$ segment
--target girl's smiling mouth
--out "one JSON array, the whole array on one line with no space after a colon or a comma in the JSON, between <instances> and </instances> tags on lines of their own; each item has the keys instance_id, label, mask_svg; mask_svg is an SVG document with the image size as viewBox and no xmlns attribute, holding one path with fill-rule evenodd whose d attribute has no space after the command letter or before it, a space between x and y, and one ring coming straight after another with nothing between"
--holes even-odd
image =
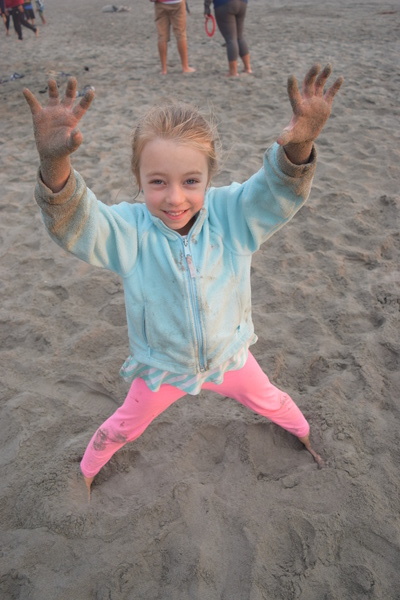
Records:
<instances>
[{"instance_id":1,"label":"girl's smiling mouth","mask_svg":"<svg viewBox=\"0 0 400 600\"><path fill-rule=\"evenodd\" d=\"M167 211L163 211L169 218L173 219L177 219L188 212L187 209L182 211L177 212Z\"/></svg>"}]
</instances>

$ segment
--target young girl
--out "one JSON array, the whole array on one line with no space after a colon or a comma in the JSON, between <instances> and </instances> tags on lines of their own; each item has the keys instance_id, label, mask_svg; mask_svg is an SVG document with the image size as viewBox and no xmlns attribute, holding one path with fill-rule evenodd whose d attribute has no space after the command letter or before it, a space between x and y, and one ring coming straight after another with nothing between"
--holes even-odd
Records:
<instances>
[{"instance_id":1,"label":"young girl","mask_svg":"<svg viewBox=\"0 0 400 600\"><path fill-rule=\"evenodd\" d=\"M308 423L291 398L271 384L248 348L257 340L251 317L250 267L252 255L266 239L291 219L308 198L316 161L313 143L329 116L333 99L342 82L340 77L325 93L324 88L331 71L330 65L322 69L317 64L307 72L301 93L294 77L289 78L288 91L293 111L292 121L265 155L263 167L245 182L220 188L209 187L217 166L214 130L198 111L187 105L175 103L153 108L139 122L134 132L132 147L132 169L145 202L132 204L124 202L110 207L97 200L80 175L71 169L70 155L83 141L77 125L93 101L94 93L91 89L76 105L76 79L68 80L65 98L60 100L55 80L49 82L49 102L44 108L28 89L23 92L32 112L35 137L40 159L40 174L35 193L48 232L60 246L91 264L112 270L122 276L125 294L130 353L121 370L122 376L132 383L124 403L94 434L82 459L81 468L89 492L94 477L119 448L141 435L154 418L186 393L198 394L203 388L233 398L297 436L321 467L322 460L310 444Z\"/></svg>"}]
</instances>

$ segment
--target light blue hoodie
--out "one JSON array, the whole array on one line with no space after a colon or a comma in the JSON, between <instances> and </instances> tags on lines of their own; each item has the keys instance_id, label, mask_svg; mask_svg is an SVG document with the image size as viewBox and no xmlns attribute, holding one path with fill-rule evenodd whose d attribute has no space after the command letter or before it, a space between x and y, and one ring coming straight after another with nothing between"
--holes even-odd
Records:
<instances>
[{"instance_id":1,"label":"light blue hoodie","mask_svg":"<svg viewBox=\"0 0 400 600\"><path fill-rule=\"evenodd\" d=\"M52 238L62 247L90 264L110 269L122 277L125 296L130 352L137 362L175 373L198 373L217 367L240 350L253 337L254 329L251 314L250 270L252 254L274 233L292 218L308 197L316 164L315 149L310 163L298 166L291 163L280 146L275 144L265 153L263 168L242 184L234 183L229 186L209 189L206 194L204 205L187 237L183 237L150 214L145 204L124 202L110 207L97 200L77 172L72 172L66 185L61 192L54 194L39 180L35 192L36 199L41 208L44 222Z\"/></svg>"}]
</instances>

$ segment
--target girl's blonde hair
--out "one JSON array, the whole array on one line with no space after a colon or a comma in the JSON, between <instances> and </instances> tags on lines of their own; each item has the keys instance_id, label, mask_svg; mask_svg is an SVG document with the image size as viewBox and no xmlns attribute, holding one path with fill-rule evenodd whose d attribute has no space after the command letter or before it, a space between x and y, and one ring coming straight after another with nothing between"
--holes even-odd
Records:
<instances>
[{"instance_id":1,"label":"girl's blonde hair","mask_svg":"<svg viewBox=\"0 0 400 600\"><path fill-rule=\"evenodd\" d=\"M132 140L132 150L131 169L140 187L140 162L142 151L147 143L157 138L172 140L182 144L187 144L205 154L208 162L208 175L210 181L217 171L217 138L216 127L203 116L198 109L188 104L172 101L159 106L152 107L139 121L133 133Z\"/></svg>"}]
</instances>

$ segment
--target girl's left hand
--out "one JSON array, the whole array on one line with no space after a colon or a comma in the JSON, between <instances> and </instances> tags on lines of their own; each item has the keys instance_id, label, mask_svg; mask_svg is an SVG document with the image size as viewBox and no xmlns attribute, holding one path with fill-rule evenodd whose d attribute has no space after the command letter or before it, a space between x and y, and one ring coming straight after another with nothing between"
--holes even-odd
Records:
<instances>
[{"instance_id":1,"label":"girl's left hand","mask_svg":"<svg viewBox=\"0 0 400 600\"><path fill-rule=\"evenodd\" d=\"M288 94L293 111L293 115L289 125L283 131L276 141L282 145L303 144L312 142L318 137L330 115L333 99L344 81L343 77L339 77L325 93L324 89L325 85L330 75L332 70L329 64L322 70L320 64L315 64L308 72L304 79L302 91L300 92L296 78L292 75L288 80Z\"/></svg>"}]
</instances>

